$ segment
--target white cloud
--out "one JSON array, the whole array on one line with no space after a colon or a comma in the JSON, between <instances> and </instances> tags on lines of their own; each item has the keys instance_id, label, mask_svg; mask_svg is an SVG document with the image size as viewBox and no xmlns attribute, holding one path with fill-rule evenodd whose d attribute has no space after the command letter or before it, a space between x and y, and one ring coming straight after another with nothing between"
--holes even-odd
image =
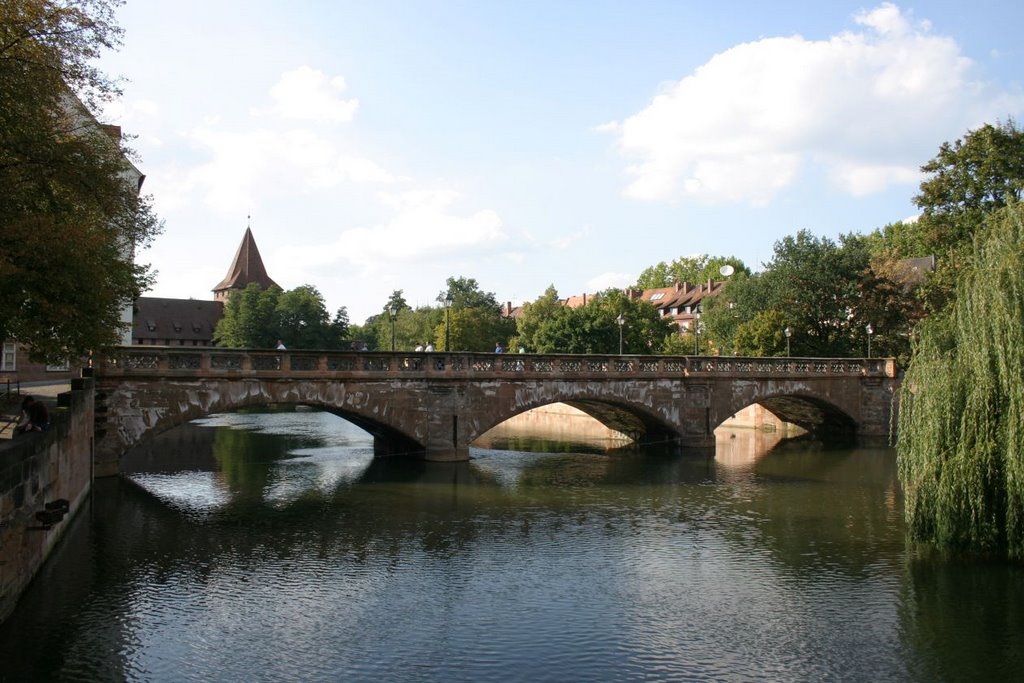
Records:
<instances>
[{"instance_id":1,"label":"white cloud","mask_svg":"<svg viewBox=\"0 0 1024 683\"><path fill-rule=\"evenodd\" d=\"M897 6L892 3L887 2L870 11L863 11L854 16L854 20L859 24L870 27L880 34L901 35L905 33L911 28L909 23Z\"/></svg>"},{"instance_id":2,"label":"white cloud","mask_svg":"<svg viewBox=\"0 0 1024 683\"><path fill-rule=\"evenodd\" d=\"M421 264L434 260L500 251L508 239L502 220L494 210L486 209L465 213L456 212L454 206L461 196L452 190L421 190L379 195L381 202L394 212L387 220L379 224L346 230L330 243L305 246L290 246L281 251L280 260L289 263L300 263L306 268L316 269L331 266L355 267L363 273L375 273L394 269L402 264Z\"/></svg>"},{"instance_id":3,"label":"white cloud","mask_svg":"<svg viewBox=\"0 0 1024 683\"><path fill-rule=\"evenodd\" d=\"M351 121L358 100L342 100L336 96L345 87L342 77L330 78L306 65L283 74L269 92L275 106L251 109L249 121L226 123L217 114L205 115L200 124L178 132L178 137L193 149L189 166L154 170L163 208L178 206L200 199L205 205L226 213L245 211L268 198L306 195L331 189L346 183L388 184L399 180L375 161L353 152L345 134L331 129L300 126L328 122L333 123Z\"/></svg>"},{"instance_id":4,"label":"white cloud","mask_svg":"<svg viewBox=\"0 0 1024 683\"><path fill-rule=\"evenodd\" d=\"M625 171L632 179L624 194L640 200L676 200L681 198L763 204L797 180L803 170L821 168L840 190L856 195L879 191L894 183L913 183L919 178L918 166L932 154L940 142L982 122L1024 109L1024 100L1019 92L1001 92L973 76L973 64L950 38L932 35L926 22L913 23L897 6L887 3L853 17L861 32L843 32L825 40L810 41L798 36L769 38L736 46L716 55L682 80L669 84L642 110L621 121L606 123L597 129L615 135L621 154L631 161Z\"/></svg>"},{"instance_id":5,"label":"white cloud","mask_svg":"<svg viewBox=\"0 0 1024 683\"><path fill-rule=\"evenodd\" d=\"M586 283L586 290L589 292L599 292L611 288L624 288L632 284L636 281L636 277L631 274L616 272L606 272L589 279Z\"/></svg>"},{"instance_id":6,"label":"white cloud","mask_svg":"<svg viewBox=\"0 0 1024 683\"><path fill-rule=\"evenodd\" d=\"M275 105L274 111L286 119L305 121L339 123L351 122L358 106L358 99L343 100L340 95L346 88L346 82L342 76L330 77L318 70L305 65L284 73L275 85L269 90Z\"/></svg>"},{"instance_id":7,"label":"white cloud","mask_svg":"<svg viewBox=\"0 0 1024 683\"><path fill-rule=\"evenodd\" d=\"M441 268L453 273L452 264L477 263L487 257L507 258L508 234L498 212L485 207L464 208L462 195L436 180L429 188L411 178L396 175L358 149L358 131L332 124L352 119L357 100L341 101L342 79L330 79L307 66L283 74L262 105L249 107L241 120L218 119L217 111L176 133L179 143L174 166L153 171L159 211L193 209L200 215L211 209L228 216L245 216L251 209L280 204L294 207L289 216L303 229L276 243L264 239L264 259L273 265L273 278L286 287L308 282L326 283L350 289L355 281L363 289L371 278L379 286L387 286L404 273ZM354 198L358 206L350 213L346 201ZM404 283L398 286L414 291L414 286Z\"/></svg>"},{"instance_id":8,"label":"white cloud","mask_svg":"<svg viewBox=\"0 0 1024 683\"><path fill-rule=\"evenodd\" d=\"M159 114L159 105L151 99L139 98L128 100L123 98L109 101L104 104L100 117L102 121L115 123L121 125L136 125L142 120L156 118Z\"/></svg>"},{"instance_id":9,"label":"white cloud","mask_svg":"<svg viewBox=\"0 0 1024 683\"><path fill-rule=\"evenodd\" d=\"M832 167L830 175L835 185L845 188L852 196L862 196L885 189L890 184L911 184L919 180L920 175L917 169L908 167L864 164L852 164L844 162L838 162Z\"/></svg>"}]
</instances>

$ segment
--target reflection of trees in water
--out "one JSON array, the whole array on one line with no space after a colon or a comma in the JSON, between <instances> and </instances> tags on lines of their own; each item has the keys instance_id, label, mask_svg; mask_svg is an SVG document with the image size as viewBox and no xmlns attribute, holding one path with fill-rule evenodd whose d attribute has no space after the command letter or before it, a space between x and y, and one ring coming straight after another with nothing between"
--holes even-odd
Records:
<instances>
[{"instance_id":1,"label":"reflection of trees in water","mask_svg":"<svg viewBox=\"0 0 1024 683\"><path fill-rule=\"evenodd\" d=\"M145 558L135 568L171 582L182 571L200 582L223 580L222 571L262 570L268 561L283 566L312 556L362 564L407 562L416 551L440 558L477 553L476 546L496 543L522 545L585 529L603 528L613 538L635 533L710 534L721 537L731 553L767 563L766 569L796 580L795 587L814 585L820 573L839 581L865 581L903 573L905 585L900 617L910 677L922 680L948 680L1009 679L1020 669L1024 629L1024 585L1018 572L1004 567L975 567L919 561L904 568L878 566L904 554L904 528L892 450L824 451L815 442L794 441L779 446L744 468L730 467L714 460L649 449L607 455L567 454L531 455L518 464L516 486L502 486L495 477L495 462L517 454L493 453L471 463L434 463L398 458L373 460L355 481L325 493L312 492L278 509L250 496L203 520L189 519L134 491L122 492L118 511L96 516L102 532L134 547L131 556ZM241 472L231 476L255 490L266 475ZM266 469L260 458L236 457L229 467ZM235 430L225 443L260 448L262 439L234 438L245 433ZM127 571L129 566L103 558L104 571ZM980 661L992 663L988 672L968 667ZM993 611L993 594L1006 596ZM285 454L287 445L264 453Z\"/></svg>"},{"instance_id":2,"label":"reflection of trees in water","mask_svg":"<svg viewBox=\"0 0 1024 683\"><path fill-rule=\"evenodd\" d=\"M222 480L231 492L235 504L244 501L255 502L262 501L264 492L269 484L278 461L287 457L290 450L310 445L310 439L286 436L249 430L220 427L215 429L215 436L212 450L213 456L218 464Z\"/></svg>"},{"instance_id":3,"label":"reflection of trees in water","mask_svg":"<svg viewBox=\"0 0 1024 683\"><path fill-rule=\"evenodd\" d=\"M754 549L767 548L782 565L799 571L841 567L855 574L862 574L881 556L890 556L899 552L904 543L904 525L896 471L895 452L889 449L826 450L809 442L783 442L744 470L722 466L724 480L728 482L732 496L726 498L733 513L747 518L747 524L734 528L733 541Z\"/></svg>"},{"instance_id":4,"label":"reflection of trees in water","mask_svg":"<svg viewBox=\"0 0 1024 683\"><path fill-rule=\"evenodd\" d=\"M291 460L284 472L279 467L291 450L322 444L318 439L223 427L206 431L216 433L211 448L231 501L206 518L212 529L243 527L297 552L307 544L359 555L383 544L389 553L408 543L447 551L475 541L484 526L487 539L495 530L515 532L602 510L601 514L629 518L647 513L650 500L658 500L670 518L698 520L740 547L761 550L766 547L780 563L800 569L828 560L859 572L881 544L901 543L902 518L896 503L895 468L891 452L853 454L847 450L822 454L819 443L788 441L754 462L738 466L678 452L674 447L630 447L603 454L482 451L480 459L466 463L432 463L401 457L369 459L364 469L328 488L307 487L287 499L267 501L267 491L284 475L315 482L318 463Z\"/></svg>"},{"instance_id":5,"label":"reflection of trees in water","mask_svg":"<svg viewBox=\"0 0 1024 683\"><path fill-rule=\"evenodd\" d=\"M951 560L936 555L911 558L907 564L900 606L901 638L907 651L916 653L913 672L916 679L935 681L1002 681L1019 680L1024 669L1024 568L1000 563Z\"/></svg>"},{"instance_id":6,"label":"reflection of trees in water","mask_svg":"<svg viewBox=\"0 0 1024 683\"><path fill-rule=\"evenodd\" d=\"M543 438L531 436L510 436L497 436L479 439L473 444L482 448L493 450L518 451L540 453L603 453L607 451L611 442L601 443Z\"/></svg>"}]
</instances>

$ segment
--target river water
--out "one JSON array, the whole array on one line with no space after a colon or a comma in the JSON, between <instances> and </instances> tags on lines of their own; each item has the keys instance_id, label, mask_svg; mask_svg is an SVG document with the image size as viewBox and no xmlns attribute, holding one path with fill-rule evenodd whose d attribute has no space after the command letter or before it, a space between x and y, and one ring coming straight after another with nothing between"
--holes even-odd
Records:
<instances>
[{"instance_id":1,"label":"river water","mask_svg":"<svg viewBox=\"0 0 1024 683\"><path fill-rule=\"evenodd\" d=\"M131 478L98 481L92 501L0 631L0 681L937 681L1020 680L1024 673L1024 572L1016 568L922 557L908 549L892 450L825 450L813 444L784 442L765 454L749 456L737 440L724 439L714 460L649 449L606 453L590 444L545 444L546 452L528 452L537 445L506 439L472 451L473 461L457 465L374 459L367 434L329 413L297 411L216 415L170 432L125 459Z\"/></svg>"}]
</instances>

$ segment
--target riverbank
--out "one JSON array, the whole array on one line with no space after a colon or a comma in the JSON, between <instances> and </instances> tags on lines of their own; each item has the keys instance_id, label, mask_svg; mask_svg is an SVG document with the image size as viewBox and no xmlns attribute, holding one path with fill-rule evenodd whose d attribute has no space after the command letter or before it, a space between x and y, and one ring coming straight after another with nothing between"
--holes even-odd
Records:
<instances>
[{"instance_id":1,"label":"riverbank","mask_svg":"<svg viewBox=\"0 0 1024 683\"><path fill-rule=\"evenodd\" d=\"M58 392L60 387L50 385L33 387L32 394L13 395L15 408L19 407L21 395L30 395L51 404L50 428L43 432L32 432L0 441L0 621L14 608L19 596L57 545L75 514L91 490L93 429L95 420L93 379L85 378L74 381L72 390Z\"/></svg>"}]
</instances>

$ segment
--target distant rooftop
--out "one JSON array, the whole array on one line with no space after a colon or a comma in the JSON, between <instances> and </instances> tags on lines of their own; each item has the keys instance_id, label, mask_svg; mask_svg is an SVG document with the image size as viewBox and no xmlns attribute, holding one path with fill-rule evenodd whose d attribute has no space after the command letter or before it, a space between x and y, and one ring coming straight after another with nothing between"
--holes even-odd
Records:
<instances>
[{"instance_id":1,"label":"distant rooftop","mask_svg":"<svg viewBox=\"0 0 1024 683\"><path fill-rule=\"evenodd\" d=\"M251 228L247 227L241 243L225 278L213 288L216 300L221 301L226 299L228 291L235 289L244 289L250 284L255 283L266 289L280 286L270 278L267 273L252 233Z\"/></svg>"}]
</instances>

